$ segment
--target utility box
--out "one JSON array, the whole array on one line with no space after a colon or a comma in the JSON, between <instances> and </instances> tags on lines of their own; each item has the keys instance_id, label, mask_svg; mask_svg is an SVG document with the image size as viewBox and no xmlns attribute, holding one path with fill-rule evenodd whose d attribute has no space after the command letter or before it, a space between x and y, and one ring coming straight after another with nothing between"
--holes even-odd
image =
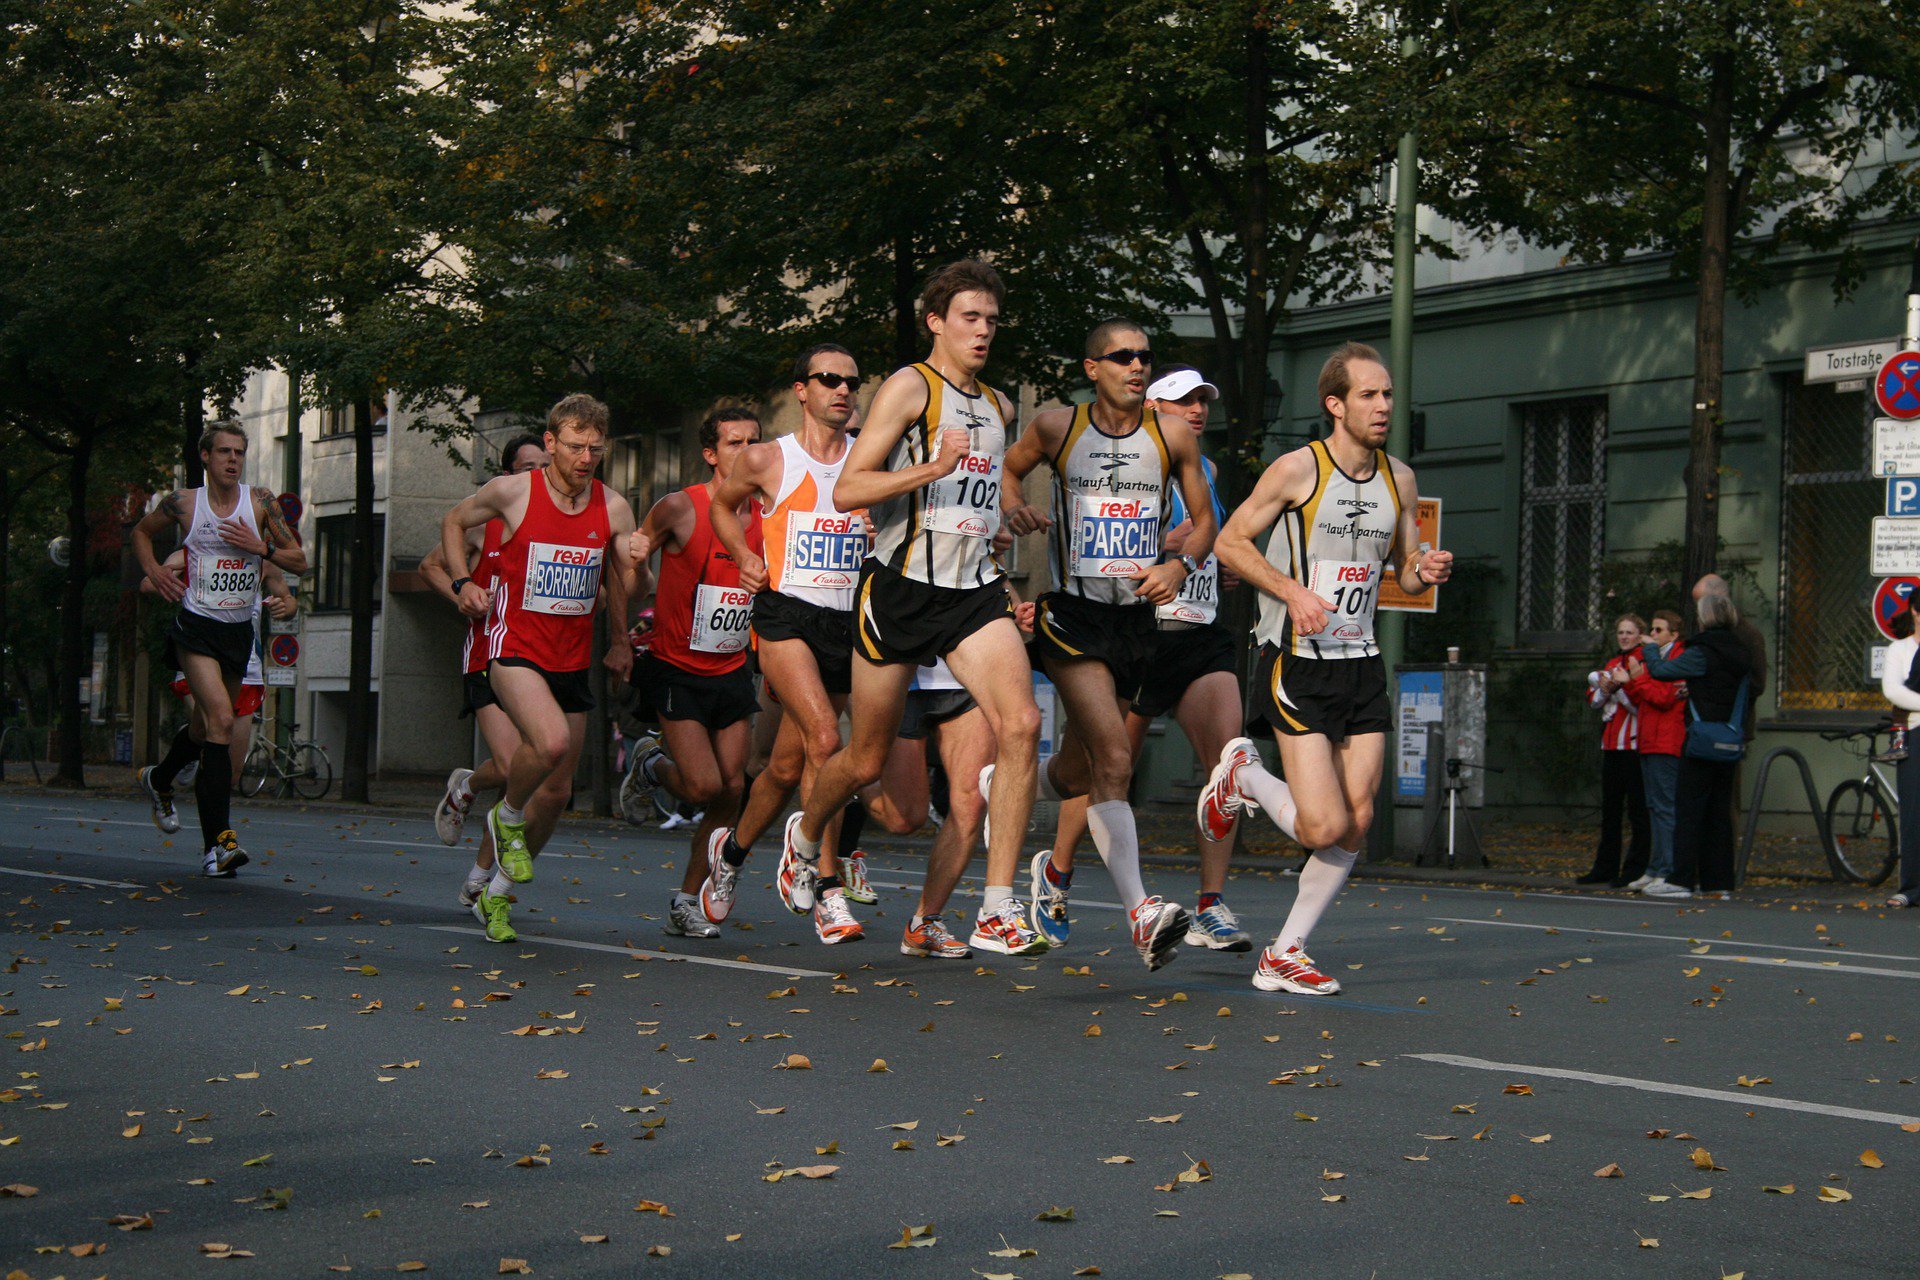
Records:
<instances>
[{"instance_id":1,"label":"utility box","mask_svg":"<svg viewBox=\"0 0 1920 1280\"><path fill-rule=\"evenodd\" d=\"M1436 771L1444 788L1448 760L1462 761L1457 772L1458 802L1470 808L1482 808L1485 800L1486 692L1487 667L1483 664L1401 664L1395 672L1392 796L1395 807L1421 807L1427 802L1429 771ZM1430 759L1428 725L1440 725L1440 759Z\"/></svg>"}]
</instances>

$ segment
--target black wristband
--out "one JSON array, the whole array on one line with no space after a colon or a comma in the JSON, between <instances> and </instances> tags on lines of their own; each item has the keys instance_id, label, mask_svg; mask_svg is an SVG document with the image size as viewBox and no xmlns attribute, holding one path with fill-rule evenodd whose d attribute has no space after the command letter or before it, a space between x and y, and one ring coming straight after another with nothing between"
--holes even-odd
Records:
<instances>
[{"instance_id":1,"label":"black wristband","mask_svg":"<svg viewBox=\"0 0 1920 1280\"><path fill-rule=\"evenodd\" d=\"M471 582L471 577L462 577L452 581L451 586L453 592L457 595L463 590L464 586Z\"/></svg>"}]
</instances>

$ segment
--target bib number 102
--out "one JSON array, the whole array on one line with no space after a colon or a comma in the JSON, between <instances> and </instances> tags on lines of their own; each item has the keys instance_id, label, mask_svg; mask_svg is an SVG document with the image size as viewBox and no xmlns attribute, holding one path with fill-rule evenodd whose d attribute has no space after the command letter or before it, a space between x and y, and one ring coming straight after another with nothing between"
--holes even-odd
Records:
<instances>
[{"instance_id":1,"label":"bib number 102","mask_svg":"<svg viewBox=\"0 0 1920 1280\"><path fill-rule=\"evenodd\" d=\"M982 475L972 476L962 473L955 476L954 501L956 505L975 510L988 510L998 501L1000 485L998 478Z\"/></svg>"}]
</instances>

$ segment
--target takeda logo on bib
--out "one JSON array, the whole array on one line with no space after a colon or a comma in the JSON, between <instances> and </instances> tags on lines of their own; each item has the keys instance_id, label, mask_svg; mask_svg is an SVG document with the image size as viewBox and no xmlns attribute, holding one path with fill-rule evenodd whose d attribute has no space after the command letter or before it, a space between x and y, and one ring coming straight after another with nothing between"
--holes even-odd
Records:
<instances>
[{"instance_id":1,"label":"takeda logo on bib","mask_svg":"<svg viewBox=\"0 0 1920 1280\"><path fill-rule=\"evenodd\" d=\"M1330 638L1343 641L1356 641L1365 639L1367 634L1365 629L1356 623L1350 622L1342 622L1329 630L1328 634Z\"/></svg>"}]
</instances>

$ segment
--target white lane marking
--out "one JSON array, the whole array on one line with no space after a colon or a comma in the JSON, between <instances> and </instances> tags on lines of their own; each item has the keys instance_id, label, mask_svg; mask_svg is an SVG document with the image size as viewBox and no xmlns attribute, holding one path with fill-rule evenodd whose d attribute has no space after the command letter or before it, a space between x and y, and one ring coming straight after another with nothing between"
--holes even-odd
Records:
<instances>
[{"instance_id":1,"label":"white lane marking","mask_svg":"<svg viewBox=\"0 0 1920 1280\"><path fill-rule=\"evenodd\" d=\"M1710 953L1704 959L1827 972L1852 973L1920 980L1920 971L1900 970L1847 964L1838 962L1814 962L1773 957L1764 957L1717 953Z\"/></svg>"},{"instance_id":2,"label":"white lane marking","mask_svg":"<svg viewBox=\"0 0 1920 1280\"><path fill-rule=\"evenodd\" d=\"M787 977L835 978L835 973L795 967L747 962L720 958L673 953L645 947L625 947L522 932L518 940L523 943L534 942L619 955L628 958L690 963L725 968L761 972ZM484 938L484 930L446 925L422 925L424 929Z\"/></svg>"},{"instance_id":3,"label":"white lane marking","mask_svg":"<svg viewBox=\"0 0 1920 1280\"><path fill-rule=\"evenodd\" d=\"M1442 922L1591 935L1683 942L1695 945L1722 945L1773 950L1781 950L1831 956L1840 949L1830 947L1818 948L1732 939L1717 939L1680 935L1653 934L1648 932L1607 930L1564 925L1545 925L1469 918L1429 917ZM1920 957L1898 954L1861 952L1848 949L1840 953L1855 958L1882 959L1920 963Z\"/></svg>"},{"instance_id":4,"label":"white lane marking","mask_svg":"<svg viewBox=\"0 0 1920 1280\"><path fill-rule=\"evenodd\" d=\"M1074 897L1070 899L1070 907L1075 908L1085 907L1125 912L1127 908L1122 904ZM869 880L873 887L920 890L923 885L877 880ZM961 886L953 891L956 896L983 897L983 890Z\"/></svg>"},{"instance_id":5,"label":"white lane marking","mask_svg":"<svg viewBox=\"0 0 1920 1280\"><path fill-rule=\"evenodd\" d=\"M463 849L469 851L477 850L477 845L464 840L458 844L448 847L437 840L433 842L398 840L385 840L367 837L353 837L354 842L405 848L423 848L433 850L447 849L457 851ZM569 853L543 850L536 858L601 860L603 855L592 853Z\"/></svg>"},{"instance_id":6,"label":"white lane marking","mask_svg":"<svg viewBox=\"0 0 1920 1280\"><path fill-rule=\"evenodd\" d=\"M1770 1108L1901 1125L1920 1123L1919 1117L1730 1091L1536 1065L1505 1063L1451 1054L1409 1054L1403 1056L1433 1063L1480 1070L1572 1080L1586 1083L1733 1103L1746 1108Z\"/></svg>"},{"instance_id":7,"label":"white lane marking","mask_svg":"<svg viewBox=\"0 0 1920 1280\"><path fill-rule=\"evenodd\" d=\"M120 820L100 818L74 818L73 821L81 825L91 825L96 826L113 825L151 828L153 824L149 821Z\"/></svg>"},{"instance_id":8,"label":"white lane marking","mask_svg":"<svg viewBox=\"0 0 1920 1280\"><path fill-rule=\"evenodd\" d=\"M1484 898L1490 895L1543 898L1564 903L1573 902L1648 908L1649 900L1638 897L1602 897L1580 892L1552 892L1519 890L1491 884L1483 888L1464 888L1455 886L1418 884L1401 881L1374 881L1363 877L1349 883L1348 892L1372 889L1421 893L1458 893Z\"/></svg>"},{"instance_id":9,"label":"white lane marking","mask_svg":"<svg viewBox=\"0 0 1920 1280\"><path fill-rule=\"evenodd\" d=\"M0 873L55 880L68 881L102 887L110 887L128 889L143 888L144 886L134 883L36 871L19 868L0 866Z\"/></svg>"}]
</instances>

